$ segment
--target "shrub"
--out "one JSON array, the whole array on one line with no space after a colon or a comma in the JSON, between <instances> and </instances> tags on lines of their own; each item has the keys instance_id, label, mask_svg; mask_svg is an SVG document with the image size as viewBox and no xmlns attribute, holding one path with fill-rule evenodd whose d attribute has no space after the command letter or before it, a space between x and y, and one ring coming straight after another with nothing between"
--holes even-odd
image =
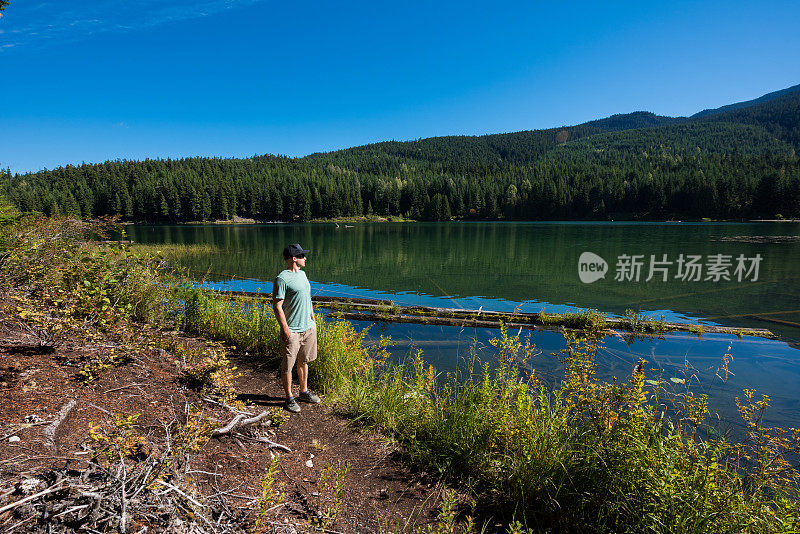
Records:
<instances>
[{"instance_id":1,"label":"shrub","mask_svg":"<svg viewBox=\"0 0 800 534\"><path fill-rule=\"evenodd\" d=\"M187 345L178 345L174 352L185 361L184 373L187 385L198 390L201 394L218 396L224 404L231 406L236 404L237 391L235 387L236 379L242 374L237 372L237 367L232 366L224 351L219 348L194 348Z\"/></svg>"},{"instance_id":2,"label":"shrub","mask_svg":"<svg viewBox=\"0 0 800 534\"><path fill-rule=\"evenodd\" d=\"M168 302L170 291L164 275L149 258L132 254L126 244L91 241L106 237L112 232L122 232L115 219L85 222L70 218L44 218L36 216L26 216L17 223L4 229L2 238L7 249L2 259L2 279L8 285L27 286L34 297L87 324L107 327L121 319L129 318L152 322L161 322L169 312Z\"/></svg>"},{"instance_id":3,"label":"shrub","mask_svg":"<svg viewBox=\"0 0 800 534\"><path fill-rule=\"evenodd\" d=\"M176 292L184 303L183 310L178 319L179 326L186 331L231 344L242 349L276 361L279 341L279 326L269 306L241 300L234 300L210 295L195 284L191 283L183 283Z\"/></svg>"},{"instance_id":4,"label":"shrub","mask_svg":"<svg viewBox=\"0 0 800 534\"><path fill-rule=\"evenodd\" d=\"M368 368L352 377L353 381L338 390L345 413L403 443L406 457L419 467L471 488L533 529L566 531L693 532L795 531L800 523L797 472L786 460L800 451L798 431L760 428L759 422L767 401L754 402L748 393L740 408L752 433L746 442L734 446L723 439L703 440L696 438L708 405L686 392L675 418L686 423L680 426L652 407L658 404L658 390L646 387L645 374L637 373L628 381L617 383L600 382L594 375L596 353L602 345L602 335L594 331L580 334L563 331L568 346L560 353L566 369L562 384L553 390L520 379L516 361L526 345L502 328L500 338L493 341L503 358L495 369L487 365L470 377L438 376L433 368L424 364L420 354L401 365L388 365L375 372ZM341 351L321 352L321 358L341 358ZM328 363L322 370L338 367Z\"/></svg>"}]
</instances>

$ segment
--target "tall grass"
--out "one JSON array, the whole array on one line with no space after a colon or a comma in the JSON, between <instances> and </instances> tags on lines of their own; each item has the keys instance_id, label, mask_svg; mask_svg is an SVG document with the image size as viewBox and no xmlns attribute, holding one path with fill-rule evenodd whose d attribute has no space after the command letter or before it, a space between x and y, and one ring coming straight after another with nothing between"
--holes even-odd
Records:
<instances>
[{"instance_id":1,"label":"tall grass","mask_svg":"<svg viewBox=\"0 0 800 534\"><path fill-rule=\"evenodd\" d=\"M420 353L401 364L384 364L386 341L368 348L350 323L318 320L319 358L310 369L316 386L337 401L338 410L359 423L379 430L403 445L406 459L420 468L471 489L510 521L513 516L532 529L583 532L796 532L800 527L800 510L797 471L786 459L800 452L800 433L796 430L768 429L759 422L768 401L747 393L739 403L749 433L746 441L735 443L722 439L702 440L696 437L705 419L706 405L687 392L675 421L655 409L659 404L657 389L648 385L642 372L620 383L601 382L594 375L596 353L603 340L591 330L580 335L563 331L568 345L560 355L567 369L561 385L550 390L531 378L523 381L518 372L520 360L530 359L534 348L504 330L494 342L502 361L468 376L441 375L424 362ZM211 298L198 291L187 303L186 325L203 334L268 353L277 342L278 326L268 310Z\"/></svg>"},{"instance_id":2,"label":"tall grass","mask_svg":"<svg viewBox=\"0 0 800 534\"><path fill-rule=\"evenodd\" d=\"M135 243L130 246L131 251L141 255L149 255L155 257L161 257L171 260L178 260L186 258L205 257L211 254L218 253L222 250L220 247L206 243L195 243L189 244L179 243L149 244Z\"/></svg>"},{"instance_id":3,"label":"tall grass","mask_svg":"<svg viewBox=\"0 0 800 534\"><path fill-rule=\"evenodd\" d=\"M186 282L176 287L176 295L184 304L184 310L178 319L178 325L188 332L195 333L213 339L223 341L244 350L265 356L269 359L276 359L279 340L279 325L270 308L262 304L255 304L251 302L231 300L212 296L198 287L194 283Z\"/></svg>"}]
</instances>

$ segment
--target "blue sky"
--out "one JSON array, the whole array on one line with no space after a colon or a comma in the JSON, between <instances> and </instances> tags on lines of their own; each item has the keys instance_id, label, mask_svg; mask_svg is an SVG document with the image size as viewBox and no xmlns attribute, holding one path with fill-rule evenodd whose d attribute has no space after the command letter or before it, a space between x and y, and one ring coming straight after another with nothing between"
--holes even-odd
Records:
<instances>
[{"instance_id":1,"label":"blue sky","mask_svg":"<svg viewBox=\"0 0 800 534\"><path fill-rule=\"evenodd\" d=\"M746 99L800 83L800 2L403 2L279 2L268 0L220 0L60 1L12 0L0 23L0 166L18 172L111 159L202 156L238 157L269 153L296 156L390 139L404 140L441 135L498 133L575 124L617 113L644 110L676 117Z\"/></svg>"}]
</instances>

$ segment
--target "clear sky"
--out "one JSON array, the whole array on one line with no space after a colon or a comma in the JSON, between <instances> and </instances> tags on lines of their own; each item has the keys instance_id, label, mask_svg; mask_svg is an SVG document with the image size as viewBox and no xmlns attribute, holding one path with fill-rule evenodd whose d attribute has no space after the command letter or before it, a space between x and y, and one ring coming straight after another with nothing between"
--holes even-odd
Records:
<instances>
[{"instance_id":1,"label":"clear sky","mask_svg":"<svg viewBox=\"0 0 800 534\"><path fill-rule=\"evenodd\" d=\"M201 156L237 157L268 153L298 156L384 140L404 140L441 135L498 133L575 124L614 114L642 110L677 116L744 100L800 83L800 1L598 2L444 2L291 2L268 0L50 0L12 0L0 22L0 167L17 172L112 159Z\"/></svg>"}]
</instances>

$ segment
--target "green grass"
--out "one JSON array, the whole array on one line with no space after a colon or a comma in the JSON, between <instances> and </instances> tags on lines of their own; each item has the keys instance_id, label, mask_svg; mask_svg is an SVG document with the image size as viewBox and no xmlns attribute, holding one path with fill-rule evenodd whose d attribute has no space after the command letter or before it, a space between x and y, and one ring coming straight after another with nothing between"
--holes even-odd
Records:
<instances>
[{"instance_id":1,"label":"green grass","mask_svg":"<svg viewBox=\"0 0 800 534\"><path fill-rule=\"evenodd\" d=\"M537 323L544 325L557 325L572 329L585 330L601 330L607 326L606 315L593 309L582 310L575 312L569 312L562 314L547 314L543 308L537 315Z\"/></svg>"},{"instance_id":2,"label":"green grass","mask_svg":"<svg viewBox=\"0 0 800 534\"><path fill-rule=\"evenodd\" d=\"M277 353L279 341L279 326L269 306L245 300L237 301L211 295L190 282L176 287L176 296L185 303L183 312L178 319L179 326L186 331L204 336L210 339L223 341L240 349L274 359Z\"/></svg>"},{"instance_id":3,"label":"green grass","mask_svg":"<svg viewBox=\"0 0 800 534\"><path fill-rule=\"evenodd\" d=\"M221 248L207 243L197 244L147 244L135 243L130 246L130 250L135 253L142 255L149 255L153 257L160 257L171 260L179 260L183 258L188 258L213 254L221 252Z\"/></svg>"},{"instance_id":4,"label":"green grass","mask_svg":"<svg viewBox=\"0 0 800 534\"><path fill-rule=\"evenodd\" d=\"M628 322L630 330L635 333L663 333L668 330L666 321L663 315L658 320L649 318L643 314L638 313L630 309L626 309L624 317Z\"/></svg>"}]
</instances>

